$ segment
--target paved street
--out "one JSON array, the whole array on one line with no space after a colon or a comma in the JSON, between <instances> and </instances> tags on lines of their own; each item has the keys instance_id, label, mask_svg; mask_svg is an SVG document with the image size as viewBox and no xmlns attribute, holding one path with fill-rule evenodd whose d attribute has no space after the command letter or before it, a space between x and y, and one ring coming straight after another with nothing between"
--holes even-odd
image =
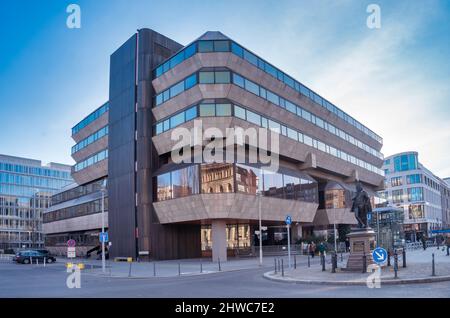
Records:
<instances>
[{"instance_id":1,"label":"paved street","mask_svg":"<svg viewBox=\"0 0 450 318\"><path fill-rule=\"evenodd\" d=\"M274 282L265 279L261 276L268 268L249 269L193 276L146 278L121 278L101 277L85 271L82 275L80 289L70 289L66 287L67 274L63 263L49 265L45 268L34 265L21 265L9 263L0 263L0 297L177 297L226 297L230 298L241 297L366 297L392 297L396 298L409 297L428 297L437 298L450 297L450 282L427 284L390 286L383 286L379 289L370 289L364 286L331 286L294 284Z\"/></svg>"}]
</instances>

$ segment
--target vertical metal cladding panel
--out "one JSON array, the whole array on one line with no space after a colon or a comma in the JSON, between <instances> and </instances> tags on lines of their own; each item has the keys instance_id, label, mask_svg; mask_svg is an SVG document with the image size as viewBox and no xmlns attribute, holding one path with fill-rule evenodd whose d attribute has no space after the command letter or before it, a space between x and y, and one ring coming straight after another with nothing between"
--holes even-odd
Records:
<instances>
[{"instance_id":1,"label":"vertical metal cladding panel","mask_svg":"<svg viewBox=\"0 0 450 318\"><path fill-rule=\"evenodd\" d=\"M152 69L171 55L183 47L180 44L152 30L143 29L139 31L138 50L138 78L137 101L137 147L136 151L137 161L136 183L138 195L137 222L139 231L138 246L139 251L148 251L151 259L170 259L188 257L199 257L201 252L200 247L200 225L160 225L152 210L153 195L152 174L159 166L158 155L152 143L152 133L153 119L151 110L154 92L151 82L152 78ZM190 242L189 246L185 246L185 242Z\"/></svg>"},{"instance_id":2,"label":"vertical metal cladding panel","mask_svg":"<svg viewBox=\"0 0 450 318\"><path fill-rule=\"evenodd\" d=\"M108 176L109 182L108 186L109 198L109 229L112 246L110 250L111 257L136 257L135 222L135 178L134 174L135 132L135 104L136 98L135 93L137 36L133 35L130 39L125 42L120 48L111 55L110 64L110 86L109 101L110 105L109 116L109 143Z\"/></svg>"}]
</instances>

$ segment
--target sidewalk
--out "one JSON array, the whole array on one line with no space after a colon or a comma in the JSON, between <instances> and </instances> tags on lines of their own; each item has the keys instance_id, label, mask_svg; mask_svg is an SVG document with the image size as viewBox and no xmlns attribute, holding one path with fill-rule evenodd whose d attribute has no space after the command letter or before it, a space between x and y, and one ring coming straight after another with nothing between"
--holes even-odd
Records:
<instances>
[{"instance_id":1,"label":"sidewalk","mask_svg":"<svg viewBox=\"0 0 450 318\"><path fill-rule=\"evenodd\" d=\"M407 264L406 268L402 268L402 260L399 256L398 269L398 277L396 279L393 267L394 263L393 258L391 258L391 267L385 266L382 267L380 279L382 284L392 284L423 283L450 280L450 256L446 256L446 252L435 248L429 248L425 251L421 250L408 252L406 256ZM374 273L350 272L343 271L340 269L346 265L346 257L343 262L338 262L338 268L336 273L331 273L331 264L328 259L326 263L326 271L322 271L322 267L317 263L308 268L307 266L298 267L290 270L285 267L284 278L279 270L277 274L272 270L264 274L264 277L271 280L294 283L313 284L357 285L366 285L367 278ZM435 276L432 276L432 254L435 254Z\"/></svg>"},{"instance_id":2,"label":"sidewalk","mask_svg":"<svg viewBox=\"0 0 450 318\"><path fill-rule=\"evenodd\" d=\"M97 275L104 275L109 277L138 278L189 276L206 274L229 271L248 269L255 269L264 268L268 269L274 265L274 258L263 258L263 266L259 267L259 258L253 258L231 259L225 262L221 262L219 269L219 264L208 259L189 259L147 262L134 262L130 263L124 262L115 262L111 260L106 260L106 274L103 274L101 266L102 266L101 260L87 260L82 258L70 260L63 258L59 258L57 262L64 263L68 262L77 263L83 263L85 266L84 272ZM287 257L283 257L287 263Z\"/></svg>"}]
</instances>

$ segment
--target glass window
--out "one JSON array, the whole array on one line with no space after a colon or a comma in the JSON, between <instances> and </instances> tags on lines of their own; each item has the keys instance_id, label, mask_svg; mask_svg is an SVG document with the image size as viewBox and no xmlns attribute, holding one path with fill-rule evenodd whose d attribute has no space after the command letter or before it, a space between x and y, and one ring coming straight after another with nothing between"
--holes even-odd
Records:
<instances>
[{"instance_id":1,"label":"glass window","mask_svg":"<svg viewBox=\"0 0 450 318\"><path fill-rule=\"evenodd\" d=\"M236 164L236 180L237 192L245 193L250 194L255 194L261 191L262 187L261 170L257 168L240 164Z\"/></svg>"},{"instance_id":2,"label":"glass window","mask_svg":"<svg viewBox=\"0 0 450 318\"><path fill-rule=\"evenodd\" d=\"M283 136L287 136L287 130L286 126L281 125L281 133Z\"/></svg>"},{"instance_id":3,"label":"glass window","mask_svg":"<svg viewBox=\"0 0 450 318\"><path fill-rule=\"evenodd\" d=\"M263 171L263 187L264 193L263 191L264 196L269 196L282 198L284 197L283 184L283 178L281 174L277 173L273 173L269 171Z\"/></svg>"},{"instance_id":4,"label":"glass window","mask_svg":"<svg viewBox=\"0 0 450 318\"><path fill-rule=\"evenodd\" d=\"M258 58L253 54L246 50L244 50L244 56L243 54L244 59L251 63L252 64L256 66L258 66Z\"/></svg>"},{"instance_id":5,"label":"glass window","mask_svg":"<svg viewBox=\"0 0 450 318\"><path fill-rule=\"evenodd\" d=\"M230 83L230 72L226 71L218 71L220 72L215 72L215 83L219 84Z\"/></svg>"},{"instance_id":6,"label":"glass window","mask_svg":"<svg viewBox=\"0 0 450 318\"><path fill-rule=\"evenodd\" d=\"M251 81L246 79L245 80L245 89L249 91L254 94L258 95L259 97L259 86Z\"/></svg>"},{"instance_id":7,"label":"glass window","mask_svg":"<svg viewBox=\"0 0 450 318\"><path fill-rule=\"evenodd\" d=\"M242 58L243 56L243 48L235 43L233 42L232 41L231 46L232 52L238 56Z\"/></svg>"},{"instance_id":8,"label":"glass window","mask_svg":"<svg viewBox=\"0 0 450 318\"><path fill-rule=\"evenodd\" d=\"M164 129L162 130L166 131L170 129L170 120L168 119L164 121L163 123L163 127Z\"/></svg>"},{"instance_id":9,"label":"glass window","mask_svg":"<svg viewBox=\"0 0 450 318\"><path fill-rule=\"evenodd\" d=\"M163 94L161 93L162 94L158 94L156 97L156 105L159 105L163 103Z\"/></svg>"},{"instance_id":10,"label":"glass window","mask_svg":"<svg viewBox=\"0 0 450 318\"><path fill-rule=\"evenodd\" d=\"M162 123L158 123L156 126L156 133L157 135L162 133L163 131L163 123L161 122Z\"/></svg>"},{"instance_id":11,"label":"glass window","mask_svg":"<svg viewBox=\"0 0 450 318\"><path fill-rule=\"evenodd\" d=\"M191 109L186 110L185 115L186 121L188 121L197 117L197 107L195 106L193 107L189 108Z\"/></svg>"},{"instance_id":12,"label":"glass window","mask_svg":"<svg viewBox=\"0 0 450 318\"><path fill-rule=\"evenodd\" d=\"M324 121L318 117L316 117L316 125L322 128L324 128Z\"/></svg>"},{"instance_id":13,"label":"glass window","mask_svg":"<svg viewBox=\"0 0 450 318\"><path fill-rule=\"evenodd\" d=\"M248 121L259 126L261 126L261 116L253 112L249 111L247 111L247 121Z\"/></svg>"},{"instance_id":14,"label":"glass window","mask_svg":"<svg viewBox=\"0 0 450 318\"><path fill-rule=\"evenodd\" d=\"M325 152L326 152L326 146L323 142L319 141L317 143L318 147L317 148L322 151Z\"/></svg>"},{"instance_id":15,"label":"glass window","mask_svg":"<svg viewBox=\"0 0 450 318\"><path fill-rule=\"evenodd\" d=\"M200 116L202 117L211 116L215 116L215 104L200 104Z\"/></svg>"},{"instance_id":16,"label":"glass window","mask_svg":"<svg viewBox=\"0 0 450 318\"><path fill-rule=\"evenodd\" d=\"M229 41L214 41L214 51L217 52L226 52L230 51L229 46Z\"/></svg>"},{"instance_id":17,"label":"glass window","mask_svg":"<svg viewBox=\"0 0 450 318\"><path fill-rule=\"evenodd\" d=\"M198 44L198 51L201 52L213 52L213 41L199 41Z\"/></svg>"},{"instance_id":18,"label":"glass window","mask_svg":"<svg viewBox=\"0 0 450 318\"><path fill-rule=\"evenodd\" d=\"M267 97L267 93L266 89L262 88L264 87L259 87L260 89L260 97L264 98L265 100Z\"/></svg>"},{"instance_id":19,"label":"glass window","mask_svg":"<svg viewBox=\"0 0 450 318\"><path fill-rule=\"evenodd\" d=\"M184 91L184 82L181 82L175 85L170 88L170 97L172 98L177 95Z\"/></svg>"},{"instance_id":20,"label":"glass window","mask_svg":"<svg viewBox=\"0 0 450 318\"><path fill-rule=\"evenodd\" d=\"M302 117L306 120L311 122L311 114L308 112L304 110L302 110Z\"/></svg>"},{"instance_id":21,"label":"glass window","mask_svg":"<svg viewBox=\"0 0 450 318\"><path fill-rule=\"evenodd\" d=\"M223 163L213 163L209 164L201 164L201 193L212 193L233 192L234 177L233 172L233 164Z\"/></svg>"},{"instance_id":22,"label":"glass window","mask_svg":"<svg viewBox=\"0 0 450 318\"><path fill-rule=\"evenodd\" d=\"M287 135L288 137L297 141L298 139L298 135L297 131L293 130L294 129L287 128Z\"/></svg>"},{"instance_id":23,"label":"glass window","mask_svg":"<svg viewBox=\"0 0 450 318\"><path fill-rule=\"evenodd\" d=\"M202 84L213 84L214 82L214 72L200 72L199 75L199 83Z\"/></svg>"},{"instance_id":24,"label":"glass window","mask_svg":"<svg viewBox=\"0 0 450 318\"><path fill-rule=\"evenodd\" d=\"M286 100L285 102L285 106L287 110L295 114L296 114L296 106L292 103L291 102Z\"/></svg>"},{"instance_id":25,"label":"glass window","mask_svg":"<svg viewBox=\"0 0 450 318\"><path fill-rule=\"evenodd\" d=\"M181 52L177 54L173 57L170 60L170 68L172 68L181 63L184 59L184 51Z\"/></svg>"},{"instance_id":26,"label":"glass window","mask_svg":"<svg viewBox=\"0 0 450 318\"><path fill-rule=\"evenodd\" d=\"M268 128L268 122L267 118L263 117L261 117L261 126L265 128Z\"/></svg>"},{"instance_id":27,"label":"glass window","mask_svg":"<svg viewBox=\"0 0 450 318\"><path fill-rule=\"evenodd\" d=\"M231 104L216 104L216 116L231 116Z\"/></svg>"},{"instance_id":28,"label":"glass window","mask_svg":"<svg viewBox=\"0 0 450 318\"><path fill-rule=\"evenodd\" d=\"M265 65L265 71L271 75L276 78L277 76L277 72L276 68L275 68L271 65L267 63Z\"/></svg>"},{"instance_id":29,"label":"glass window","mask_svg":"<svg viewBox=\"0 0 450 318\"><path fill-rule=\"evenodd\" d=\"M170 118L170 124L171 128L173 128L183 123L184 123L184 112L182 112Z\"/></svg>"},{"instance_id":30,"label":"glass window","mask_svg":"<svg viewBox=\"0 0 450 318\"><path fill-rule=\"evenodd\" d=\"M281 129L280 124L271 120L269 120L269 129L270 129L275 132L280 133L281 133Z\"/></svg>"},{"instance_id":31,"label":"glass window","mask_svg":"<svg viewBox=\"0 0 450 318\"><path fill-rule=\"evenodd\" d=\"M237 74L233 73L233 83L243 88L245 87L244 82L244 78L240 76Z\"/></svg>"},{"instance_id":32,"label":"glass window","mask_svg":"<svg viewBox=\"0 0 450 318\"><path fill-rule=\"evenodd\" d=\"M273 93L269 91L267 91L267 100L268 100L274 104L279 105L279 97Z\"/></svg>"},{"instance_id":33,"label":"glass window","mask_svg":"<svg viewBox=\"0 0 450 318\"><path fill-rule=\"evenodd\" d=\"M234 112L235 116L244 120L246 120L245 109L242 108L236 105L234 107Z\"/></svg>"},{"instance_id":34,"label":"glass window","mask_svg":"<svg viewBox=\"0 0 450 318\"><path fill-rule=\"evenodd\" d=\"M416 187L414 188L410 188L406 191L408 191L408 200L413 202L418 201L422 201L423 199L423 189L420 187Z\"/></svg>"},{"instance_id":35,"label":"glass window","mask_svg":"<svg viewBox=\"0 0 450 318\"><path fill-rule=\"evenodd\" d=\"M310 146L313 146L313 142L312 138L306 135L304 135L304 143Z\"/></svg>"},{"instance_id":36,"label":"glass window","mask_svg":"<svg viewBox=\"0 0 450 318\"><path fill-rule=\"evenodd\" d=\"M196 43L193 43L184 50L185 59L187 59L196 53Z\"/></svg>"},{"instance_id":37,"label":"glass window","mask_svg":"<svg viewBox=\"0 0 450 318\"><path fill-rule=\"evenodd\" d=\"M156 77L158 77L162 75L163 73L163 69L162 65L158 67L155 72Z\"/></svg>"},{"instance_id":38,"label":"glass window","mask_svg":"<svg viewBox=\"0 0 450 318\"><path fill-rule=\"evenodd\" d=\"M157 176L157 199L158 201L162 201L173 198L172 197L172 193L170 177L170 173L168 173L161 175Z\"/></svg>"},{"instance_id":39,"label":"glass window","mask_svg":"<svg viewBox=\"0 0 450 318\"><path fill-rule=\"evenodd\" d=\"M192 87L197 84L197 74L192 74L192 75L185 79L185 88L186 90Z\"/></svg>"}]
</instances>

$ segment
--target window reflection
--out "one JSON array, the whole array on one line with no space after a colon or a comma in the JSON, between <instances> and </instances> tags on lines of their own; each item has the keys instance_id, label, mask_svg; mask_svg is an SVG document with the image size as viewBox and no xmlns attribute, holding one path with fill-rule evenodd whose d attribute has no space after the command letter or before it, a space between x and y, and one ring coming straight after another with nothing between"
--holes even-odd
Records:
<instances>
[{"instance_id":1,"label":"window reflection","mask_svg":"<svg viewBox=\"0 0 450 318\"><path fill-rule=\"evenodd\" d=\"M234 192L233 181L233 164L221 163L213 163L209 164L201 164L201 187L202 193L215 193Z\"/></svg>"}]
</instances>

